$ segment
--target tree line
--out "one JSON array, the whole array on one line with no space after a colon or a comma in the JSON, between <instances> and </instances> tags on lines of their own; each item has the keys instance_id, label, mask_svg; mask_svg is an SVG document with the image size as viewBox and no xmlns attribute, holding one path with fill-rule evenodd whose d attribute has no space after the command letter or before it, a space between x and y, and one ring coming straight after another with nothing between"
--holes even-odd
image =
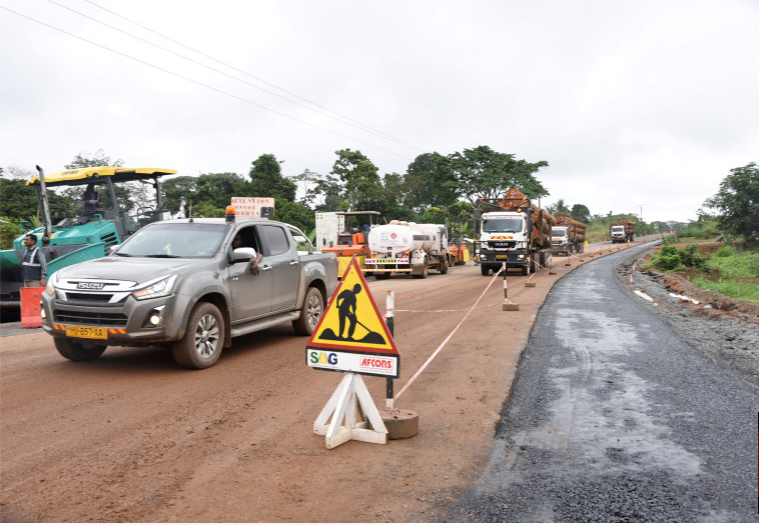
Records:
<instances>
[{"instance_id":1,"label":"tree line","mask_svg":"<svg viewBox=\"0 0 759 525\"><path fill-rule=\"evenodd\" d=\"M272 197L276 199L275 218L295 225L307 232L313 231L316 212L372 210L381 212L384 218L428 223L444 223L472 236L474 228L473 218L478 198L496 199L503 196L509 188L518 188L534 201L549 196L548 190L537 177L539 171L550 165L545 160L531 161L520 159L514 154L498 152L486 145L446 155L435 152L422 154L410 163L405 174L387 173L381 176L378 168L362 151L347 149L335 151L336 159L329 173L323 174L308 170L296 175L284 175L282 167L284 161L271 154L263 154L253 161L246 175L234 173L207 173L196 176L182 175L164 179L162 186L166 208L176 217L221 217L232 196ZM16 237L20 221L38 225L36 194L25 182L36 173L15 167L0 170L0 193L2 200L0 230L12 229ZM619 220L637 221L637 236L679 228L682 224L660 222L644 223L633 213L593 215L583 203L571 205L560 199L545 209L554 216L569 216L582 222L606 227ZM70 217L83 213L80 187L59 187L49 192L49 204L53 217ZM139 182L117 187L118 204L129 212L154 205ZM100 150L94 154L79 153L65 169L99 166L123 166L123 159L112 159ZM739 205L729 199L730 191L725 189L706 204L721 209L727 229L737 222L730 211ZM727 180L740 182L742 192L756 177L756 165L737 168Z\"/></svg>"}]
</instances>

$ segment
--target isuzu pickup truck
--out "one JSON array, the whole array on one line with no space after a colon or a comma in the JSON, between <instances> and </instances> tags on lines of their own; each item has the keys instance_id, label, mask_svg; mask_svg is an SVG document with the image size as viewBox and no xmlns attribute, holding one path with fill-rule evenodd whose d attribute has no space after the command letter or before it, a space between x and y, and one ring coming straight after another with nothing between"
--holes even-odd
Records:
<instances>
[{"instance_id":1,"label":"isuzu pickup truck","mask_svg":"<svg viewBox=\"0 0 759 525\"><path fill-rule=\"evenodd\" d=\"M235 221L233 217L225 219L184 219L163 221L145 226L105 257L62 268L53 275L42 295L43 329L53 337L56 348L63 357L76 361L96 359L110 346L171 346L176 363L186 368L201 369L213 366L218 360L223 348L231 345L232 338L290 321L298 335L310 335L316 327L337 284L338 263L334 254L316 252L304 234L293 226L271 220ZM299 252L298 245L308 248Z\"/></svg>"}]
</instances>

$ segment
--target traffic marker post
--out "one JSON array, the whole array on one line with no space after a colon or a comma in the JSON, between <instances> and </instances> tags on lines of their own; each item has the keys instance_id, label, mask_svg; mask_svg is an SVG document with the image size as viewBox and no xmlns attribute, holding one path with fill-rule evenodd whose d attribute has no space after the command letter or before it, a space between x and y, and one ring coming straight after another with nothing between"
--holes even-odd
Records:
<instances>
[{"instance_id":1,"label":"traffic marker post","mask_svg":"<svg viewBox=\"0 0 759 525\"><path fill-rule=\"evenodd\" d=\"M419 418L418 413L410 410L403 410L394 406L394 379L391 377L386 377L386 414L382 419L388 433L387 435L389 439L404 439L417 436L419 428ZM386 314L385 319L390 335L394 337L394 291L387 291Z\"/></svg>"},{"instance_id":2,"label":"traffic marker post","mask_svg":"<svg viewBox=\"0 0 759 525\"><path fill-rule=\"evenodd\" d=\"M503 279L504 301L502 305L502 311L519 311L519 305L513 303L509 301L507 292L508 288L507 279L507 267L506 262L502 264Z\"/></svg>"},{"instance_id":3,"label":"traffic marker post","mask_svg":"<svg viewBox=\"0 0 759 525\"><path fill-rule=\"evenodd\" d=\"M390 336L394 336L394 291L387 291L386 310L385 320ZM392 377L386 377L386 411L392 411L397 410L394 406L394 385Z\"/></svg>"}]
</instances>

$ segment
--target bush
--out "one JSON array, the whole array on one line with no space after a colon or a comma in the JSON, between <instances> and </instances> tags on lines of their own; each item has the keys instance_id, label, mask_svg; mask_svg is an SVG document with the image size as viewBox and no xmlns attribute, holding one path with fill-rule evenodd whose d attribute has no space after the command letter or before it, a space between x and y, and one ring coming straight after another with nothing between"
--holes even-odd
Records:
<instances>
[{"instance_id":1,"label":"bush","mask_svg":"<svg viewBox=\"0 0 759 525\"><path fill-rule=\"evenodd\" d=\"M729 257L735 255L735 249L731 246L723 246L719 248L713 253L714 258L715 257Z\"/></svg>"},{"instance_id":2,"label":"bush","mask_svg":"<svg viewBox=\"0 0 759 525\"><path fill-rule=\"evenodd\" d=\"M684 266L701 270L706 267L707 258L706 258L697 251L698 246L695 244L690 244L683 250L679 250L682 265Z\"/></svg>"},{"instance_id":3,"label":"bush","mask_svg":"<svg viewBox=\"0 0 759 525\"><path fill-rule=\"evenodd\" d=\"M0 217L0 249L4 250L13 248L13 242L22 232L19 227L19 221L11 218L4 217Z\"/></svg>"},{"instance_id":4,"label":"bush","mask_svg":"<svg viewBox=\"0 0 759 525\"><path fill-rule=\"evenodd\" d=\"M682 230L679 235L682 238L687 238L708 239L716 237L719 233L716 221L703 221L701 222L695 222L690 224Z\"/></svg>"},{"instance_id":5,"label":"bush","mask_svg":"<svg viewBox=\"0 0 759 525\"><path fill-rule=\"evenodd\" d=\"M677 248L671 245L667 245L662 247L660 251L652 258L652 263L654 267L662 271L672 271L680 267L682 263L680 252Z\"/></svg>"}]
</instances>

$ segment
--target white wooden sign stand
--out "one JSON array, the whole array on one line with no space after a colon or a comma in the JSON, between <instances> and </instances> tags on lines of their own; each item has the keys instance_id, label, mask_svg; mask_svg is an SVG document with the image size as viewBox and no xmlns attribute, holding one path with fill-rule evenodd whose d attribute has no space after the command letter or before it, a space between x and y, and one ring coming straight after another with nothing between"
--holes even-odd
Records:
<instances>
[{"instance_id":1,"label":"white wooden sign stand","mask_svg":"<svg viewBox=\"0 0 759 525\"><path fill-rule=\"evenodd\" d=\"M314 434L326 436L326 449L332 449L350 440L354 440L386 445L388 432L382 418L371 397L367 388L360 375L352 373L347 373L319 415L314 424Z\"/></svg>"}]
</instances>

